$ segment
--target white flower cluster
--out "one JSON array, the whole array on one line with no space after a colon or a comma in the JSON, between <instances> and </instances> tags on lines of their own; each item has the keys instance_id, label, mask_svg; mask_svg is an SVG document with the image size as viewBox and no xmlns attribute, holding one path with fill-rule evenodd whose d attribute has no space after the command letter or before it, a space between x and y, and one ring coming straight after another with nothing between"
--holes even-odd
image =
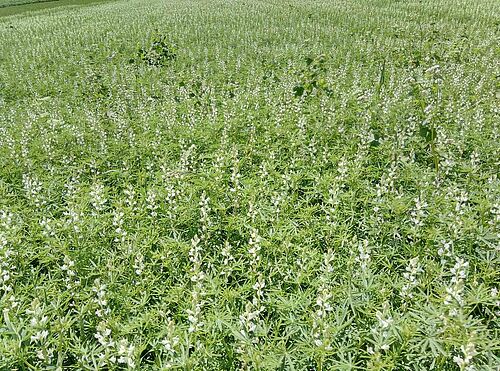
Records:
<instances>
[{"instance_id":1,"label":"white flower cluster","mask_svg":"<svg viewBox=\"0 0 500 371\"><path fill-rule=\"evenodd\" d=\"M252 287L254 294L252 300L247 302L245 306L245 311L239 316L240 330L241 335L246 339L251 339L251 343L258 343L260 339L256 336L256 332L259 327L260 321L260 315L264 312L265 308L262 304L263 296L264 295L263 290L265 286L265 283L261 275ZM244 344L238 348L238 352L242 353L244 350Z\"/></svg>"},{"instance_id":2,"label":"white flower cluster","mask_svg":"<svg viewBox=\"0 0 500 371\"><path fill-rule=\"evenodd\" d=\"M95 216L105 210L105 206L107 202L107 200L105 196L104 187L102 184L98 183L94 183L91 188L90 193L90 201L93 208L92 214Z\"/></svg>"},{"instance_id":3,"label":"white flower cluster","mask_svg":"<svg viewBox=\"0 0 500 371\"><path fill-rule=\"evenodd\" d=\"M477 355L477 351L476 351L474 343L470 342L465 346L461 345L462 356L453 356L453 360L459 367L461 371L472 371L476 370L472 363L473 358Z\"/></svg>"},{"instance_id":4,"label":"white flower cluster","mask_svg":"<svg viewBox=\"0 0 500 371\"><path fill-rule=\"evenodd\" d=\"M247 215L250 219L251 224L254 224L257 214L257 210L253 201L250 200L249 202Z\"/></svg>"},{"instance_id":5,"label":"white flower cluster","mask_svg":"<svg viewBox=\"0 0 500 371\"><path fill-rule=\"evenodd\" d=\"M83 213L76 209L77 208L73 205L69 204L66 208L66 209L63 213L63 215L67 218L64 222L65 227L68 228L73 231L76 235L81 237L81 228L82 220L84 216Z\"/></svg>"},{"instance_id":6,"label":"white flower cluster","mask_svg":"<svg viewBox=\"0 0 500 371\"><path fill-rule=\"evenodd\" d=\"M75 288L75 287L80 285L80 281L77 278L76 271L75 273L74 268L75 262L72 260L66 255L64 256L63 265L61 266L61 270L66 273L65 274L64 281L68 290L71 290ZM71 291L71 295L75 294Z\"/></svg>"},{"instance_id":7,"label":"white flower cluster","mask_svg":"<svg viewBox=\"0 0 500 371\"><path fill-rule=\"evenodd\" d=\"M210 200L210 198L205 194L207 193L203 192L199 203L200 209L200 221L201 225L200 230L200 239L205 240L208 236L208 230L211 225L210 214L211 209L209 204Z\"/></svg>"},{"instance_id":8,"label":"white flower cluster","mask_svg":"<svg viewBox=\"0 0 500 371\"><path fill-rule=\"evenodd\" d=\"M463 292L464 294L465 281L467 277L467 272L469 267L469 263L463 259L456 257L455 260L455 265L450 269L451 277L449 284L446 288L446 295L444 301L444 305L450 306L455 303L460 307L464 306ZM450 314L452 317L458 314L457 310L453 307L450 311Z\"/></svg>"},{"instance_id":9,"label":"white flower cluster","mask_svg":"<svg viewBox=\"0 0 500 371\"><path fill-rule=\"evenodd\" d=\"M118 342L117 351L118 358L117 360L118 364L123 364L127 365L130 369L134 369L136 365L135 362L135 346L129 343L127 339L122 339Z\"/></svg>"},{"instance_id":10,"label":"white flower cluster","mask_svg":"<svg viewBox=\"0 0 500 371\"><path fill-rule=\"evenodd\" d=\"M231 193L235 193L237 197L239 193L242 189L241 180L241 174L239 171L239 166L240 168L237 150L233 150L233 155L231 171L230 185L229 189Z\"/></svg>"},{"instance_id":11,"label":"white flower cluster","mask_svg":"<svg viewBox=\"0 0 500 371\"><path fill-rule=\"evenodd\" d=\"M252 228L250 236L248 253L250 259L249 263L250 267L250 279L254 280L252 287L253 290L252 299L246 302L244 312L239 316L240 332L243 338L236 350L240 354L245 354L251 345L259 343L259 337L258 330L263 328L261 316L265 310L264 299L264 295L265 281L258 269L258 265L261 259L260 253L261 247L261 238L257 229Z\"/></svg>"},{"instance_id":12,"label":"white flower cluster","mask_svg":"<svg viewBox=\"0 0 500 371\"><path fill-rule=\"evenodd\" d=\"M449 258L450 259L453 255L453 242L451 241L441 240L441 245L442 245L438 250L438 254L441 258L441 265L444 267L447 263Z\"/></svg>"},{"instance_id":13,"label":"white flower cluster","mask_svg":"<svg viewBox=\"0 0 500 371\"><path fill-rule=\"evenodd\" d=\"M133 267L135 271L136 275L141 276L145 268L144 257L144 255L140 252L138 252L135 254Z\"/></svg>"},{"instance_id":14,"label":"white flower cluster","mask_svg":"<svg viewBox=\"0 0 500 371\"><path fill-rule=\"evenodd\" d=\"M33 332L30 338L30 342L37 348L36 353L38 360L50 363L53 357L54 349L49 345L48 338L49 334L48 327L49 318L44 314L44 311L38 299L35 299L31 305L31 309L26 310L27 315L31 316L30 327Z\"/></svg>"},{"instance_id":15,"label":"white flower cluster","mask_svg":"<svg viewBox=\"0 0 500 371\"><path fill-rule=\"evenodd\" d=\"M163 349L165 353L165 368L168 369L172 367L176 356L178 352L178 346L180 342L179 337L175 335L175 325L172 319L168 318L167 333L164 339L159 342L163 345Z\"/></svg>"},{"instance_id":16,"label":"white flower cluster","mask_svg":"<svg viewBox=\"0 0 500 371\"><path fill-rule=\"evenodd\" d=\"M42 184L37 177L28 175L29 174L23 174L22 179L25 192L27 199L37 208L39 208L46 203L41 193L42 189Z\"/></svg>"},{"instance_id":17,"label":"white flower cluster","mask_svg":"<svg viewBox=\"0 0 500 371\"><path fill-rule=\"evenodd\" d=\"M182 149L181 156L179 162L179 170L181 174L187 173L193 170L193 167L195 163L195 157L197 148L196 145L192 144L188 147L187 148L185 144L182 144L184 148Z\"/></svg>"},{"instance_id":18,"label":"white flower cluster","mask_svg":"<svg viewBox=\"0 0 500 371\"><path fill-rule=\"evenodd\" d=\"M55 224L53 220L44 216L39 222L39 223L42 228L42 235L47 238L52 237L54 237L56 233L55 231L54 224Z\"/></svg>"},{"instance_id":19,"label":"white flower cluster","mask_svg":"<svg viewBox=\"0 0 500 371\"><path fill-rule=\"evenodd\" d=\"M64 183L64 191L63 195L66 202L68 204L73 201L74 201L78 192L78 186L80 182L77 177L71 177L68 181Z\"/></svg>"},{"instance_id":20,"label":"white flower cluster","mask_svg":"<svg viewBox=\"0 0 500 371\"><path fill-rule=\"evenodd\" d=\"M271 167L267 161L263 161L259 166L259 171L260 179L264 182L266 182L269 178L269 168Z\"/></svg>"},{"instance_id":21,"label":"white flower cluster","mask_svg":"<svg viewBox=\"0 0 500 371\"><path fill-rule=\"evenodd\" d=\"M392 327L394 320L390 313L390 308L389 303L385 302L382 307L382 310L376 312L377 324L372 328L371 332L373 336L373 342L374 346L368 348L368 354L379 354L382 352L389 350L390 346L392 342Z\"/></svg>"},{"instance_id":22,"label":"white flower cluster","mask_svg":"<svg viewBox=\"0 0 500 371\"><path fill-rule=\"evenodd\" d=\"M224 276L229 276L233 270L232 265L232 264L235 260L235 258L232 253L232 247L228 241L225 241L224 247L222 248L221 252L223 259L220 274Z\"/></svg>"},{"instance_id":23,"label":"white flower cluster","mask_svg":"<svg viewBox=\"0 0 500 371\"><path fill-rule=\"evenodd\" d=\"M287 195L283 192L274 192L272 196L271 197L271 201L272 207L276 217L277 219L282 209L282 206Z\"/></svg>"},{"instance_id":24,"label":"white flower cluster","mask_svg":"<svg viewBox=\"0 0 500 371\"><path fill-rule=\"evenodd\" d=\"M137 207L136 192L133 186L129 184L124 190L125 198L125 203L126 207L130 209L132 211L136 211Z\"/></svg>"},{"instance_id":25,"label":"white flower cluster","mask_svg":"<svg viewBox=\"0 0 500 371\"><path fill-rule=\"evenodd\" d=\"M214 174L214 178L215 182L221 182L225 173L225 161L226 161L224 152L220 150L217 154L212 165Z\"/></svg>"},{"instance_id":26,"label":"white flower cluster","mask_svg":"<svg viewBox=\"0 0 500 371\"><path fill-rule=\"evenodd\" d=\"M413 298L413 291L418 285L418 275L423 272L423 270L419 262L419 257L415 257L410 259L409 263L403 275L406 281L402 288L400 292L401 297L406 300L409 300Z\"/></svg>"},{"instance_id":27,"label":"white flower cluster","mask_svg":"<svg viewBox=\"0 0 500 371\"><path fill-rule=\"evenodd\" d=\"M336 185L333 185L329 190L329 196L327 201L327 205L325 207L326 218L330 225L335 226L336 218L336 212L338 207L340 203L340 201L339 197L340 191Z\"/></svg>"},{"instance_id":28,"label":"white flower cluster","mask_svg":"<svg viewBox=\"0 0 500 371\"><path fill-rule=\"evenodd\" d=\"M453 218L453 223L450 223L450 227L455 237L459 237L461 233L462 228L464 224L464 215L468 212L470 208L468 204L469 198L468 192L461 190L454 189L450 192L448 197L455 205L454 209L450 216Z\"/></svg>"},{"instance_id":29,"label":"white flower cluster","mask_svg":"<svg viewBox=\"0 0 500 371\"><path fill-rule=\"evenodd\" d=\"M10 241L10 237L15 235L16 226L14 224L14 214L0 209L0 290L0 298L3 296L9 296L9 300L11 308L15 308L18 304L13 293L13 277L16 270L16 266L14 260L16 253Z\"/></svg>"},{"instance_id":30,"label":"white flower cluster","mask_svg":"<svg viewBox=\"0 0 500 371\"><path fill-rule=\"evenodd\" d=\"M411 210L410 215L411 215L410 219L413 224L415 228L420 228L423 226L425 218L427 214L426 209L428 205L423 199L422 195L419 196L414 199L415 204L414 208Z\"/></svg>"},{"instance_id":31,"label":"white flower cluster","mask_svg":"<svg viewBox=\"0 0 500 371\"><path fill-rule=\"evenodd\" d=\"M203 303L202 299L203 291L203 283L205 278L205 274L202 269L202 258L201 254L203 250L200 244L201 240L196 234L191 241L191 248L189 252L189 259L192 264L190 271L190 279L194 285L191 293L192 299L192 308L187 310L189 325L189 332L192 333L202 328L204 324L201 320L201 314Z\"/></svg>"},{"instance_id":32,"label":"white flower cluster","mask_svg":"<svg viewBox=\"0 0 500 371\"><path fill-rule=\"evenodd\" d=\"M146 209L148 210L149 214L152 218L156 218L158 214L157 211L159 207L157 201L157 195L154 189L150 189L147 191L146 200Z\"/></svg>"},{"instance_id":33,"label":"white flower cluster","mask_svg":"<svg viewBox=\"0 0 500 371\"><path fill-rule=\"evenodd\" d=\"M358 246L358 250L359 254L355 259L355 261L359 263L362 271L364 273L366 273L371 261L371 249L370 249L368 240L364 240L359 242Z\"/></svg>"},{"instance_id":34,"label":"white flower cluster","mask_svg":"<svg viewBox=\"0 0 500 371\"><path fill-rule=\"evenodd\" d=\"M109 327L107 321L101 321L98 325L94 336L102 348L102 350L98 355L98 367L103 368L115 364L123 364L128 366L128 368L133 369L136 367L135 354L135 346L129 343L127 339L122 339L119 341L115 341L112 335L112 331Z\"/></svg>"},{"instance_id":35,"label":"white flower cluster","mask_svg":"<svg viewBox=\"0 0 500 371\"><path fill-rule=\"evenodd\" d=\"M15 271L15 266L13 263L13 259L14 251L8 247L9 244L7 239L4 234L0 234L0 292L3 292L5 294L12 291L11 280L14 269Z\"/></svg>"},{"instance_id":36,"label":"white flower cluster","mask_svg":"<svg viewBox=\"0 0 500 371\"><path fill-rule=\"evenodd\" d=\"M105 352L99 355L99 359L104 360L106 354L105 353L109 353L108 349L115 347L115 342L113 339L111 334L112 332L108 325L105 321L100 321L96 329L97 330L94 336L102 347L103 347Z\"/></svg>"},{"instance_id":37,"label":"white flower cluster","mask_svg":"<svg viewBox=\"0 0 500 371\"><path fill-rule=\"evenodd\" d=\"M203 267L203 244L207 242L209 237L209 228L211 224L210 214L211 210L209 203L210 199L203 190L199 203L200 211L200 225L198 233L191 240L191 247L189 253L189 259L191 263L190 274L190 281L192 282L191 299L191 308L185 311L188 315L189 327L188 332L196 337L197 332L205 325L202 319L202 311L204 304L203 297L205 293L203 288L206 277Z\"/></svg>"},{"instance_id":38,"label":"white flower cluster","mask_svg":"<svg viewBox=\"0 0 500 371\"><path fill-rule=\"evenodd\" d=\"M345 185L349 171L349 167L348 160L344 157L342 157L339 162L337 166L337 168L338 174L335 179L340 188L343 188Z\"/></svg>"},{"instance_id":39,"label":"white flower cluster","mask_svg":"<svg viewBox=\"0 0 500 371\"><path fill-rule=\"evenodd\" d=\"M166 192L165 197L166 195L167 216L171 221L175 217L178 206L178 199L180 195L180 191L172 184L167 184L165 190Z\"/></svg>"},{"instance_id":40,"label":"white flower cluster","mask_svg":"<svg viewBox=\"0 0 500 371\"><path fill-rule=\"evenodd\" d=\"M124 242L126 238L127 234L127 232L124 228L124 212L122 211L116 210L114 211L113 220L113 226L115 227L115 231L116 235L114 239L115 242Z\"/></svg>"},{"instance_id":41,"label":"white flower cluster","mask_svg":"<svg viewBox=\"0 0 500 371\"><path fill-rule=\"evenodd\" d=\"M107 286L101 283L99 278L94 280L94 285L92 289L96 296L92 301L97 304L98 307L95 312L96 316L100 318L104 318L112 312L108 306L108 303L106 297L106 290Z\"/></svg>"},{"instance_id":42,"label":"white flower cluster","mask_svg":"<svg viewBox=\"0 0 500 371\"><path fill-rule=\"evenodd\" d=\"M321 267L322 274L320 276L322 283L318 292L316 301L315 310L313 317L312 335L314 344L318 347L325 346L326 351L331 349L330 342L327 335L329 331L327 320L328 314L334 310L331 304L333 296L331 292L331 275L334 271L333 264L334 256L333 252L329 251L324 254L324 260Z\"/></svg>"},{"instance_id":43,"label":"white flower cluster","mask_svg":"<svg viewBox=\"0 0 500 371\"><path fill-rule=\"evenodd\" d=\"M499 226L500 226L500 202L496 202L491 208L490 211L492 218L489 222L489 224L493 226L495 228ZM498 238L500 238L500 232L498 232L497 235Z\"/></svg>"},{"instance_id":44,"label":"white flower cluster","mask_svg":"<svg viewBox=\"0 0 500 371\"><path fill-rule=\"evenodd\" d=\"M253 228L251 231L251 234L249 242L249 248L248 252L250 256L251 259L249 263L252 270L255 272L257 268L257 266L261 258L260 253L259 255L261 248L261 241L262 239L259 234L257 229Z\"/></svg>"}]
</instances>

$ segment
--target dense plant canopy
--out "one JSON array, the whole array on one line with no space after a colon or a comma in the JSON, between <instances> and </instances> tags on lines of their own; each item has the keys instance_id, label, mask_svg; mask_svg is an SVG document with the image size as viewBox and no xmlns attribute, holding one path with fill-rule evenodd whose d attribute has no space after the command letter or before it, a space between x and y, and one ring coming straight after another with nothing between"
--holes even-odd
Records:
<instances>
[{"instance_id":1,"label":"dense plant canopy","mask_svg":"<svg viewBox=\"0 0 500 371\"><path fill-rule=\"evenodd\" d=\"M490 370L499 368L499 255L500 251L499 108L499 46L500 3L492 0L392 1L388 0L294 1L190 1L128 0L80 6L63 6L0 18L0 348L0 370L78 369L291 370Z\"/></svg>"}]
</instances>

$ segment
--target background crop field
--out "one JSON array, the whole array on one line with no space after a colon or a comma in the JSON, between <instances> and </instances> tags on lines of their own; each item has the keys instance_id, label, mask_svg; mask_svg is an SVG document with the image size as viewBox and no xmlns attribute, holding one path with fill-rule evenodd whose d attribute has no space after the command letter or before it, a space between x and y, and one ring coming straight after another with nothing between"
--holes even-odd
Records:
<instances>
[{"instance_id":1,"label":"background crop field","mask_svg":"<svg viewBox=\"0 0 500 371\"><path fill-rule=\"evenodd\" d=\"M0 0L0 7L6 7L16 5L26 4L33 3L48 1L53 1L51 0Z\"/></svg>"},{"instance_id":2,"label":"background crop field","mask_svg":"<svg viewBox=\"0 0 500 371\"><path fill-rule=\"evenodd\" d=\"M73 6L78 6L87 5L91 3L110 1L108 0L0 0L0 17L22 14L36 12L47 9L60 8L57 10L64 10L64 7Z\"/></svg>"},{"instance_id":3,"label":"background crop field","mask_svg":"<svg viewBox=\"0 0 500 371\"><path fill-rule=\"evenodd\" d=\"M126 0L38 11L0 17L0 324L0 370L166 370L499 370L500 361L499 321L500 185L499 174L500 2L491 0L374 1Z\"/></svg>"}]
</instances>

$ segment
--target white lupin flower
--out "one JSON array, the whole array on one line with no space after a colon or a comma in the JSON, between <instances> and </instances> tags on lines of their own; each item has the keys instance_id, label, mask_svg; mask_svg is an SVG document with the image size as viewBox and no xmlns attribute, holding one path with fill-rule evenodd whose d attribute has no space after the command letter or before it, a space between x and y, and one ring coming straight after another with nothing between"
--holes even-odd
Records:
<instances>
[{"instance_id":1,"label":"white lupin flower","mask_svg":"<svg viewBox=\"0 0 500 371\"><path fill-rule=\"evenodd\" d=\"M466 345L462 345L460 349L461 349L463 355L462 357L458 356L453 356L453 361L459 366L460 370L474 370L473 365L472 367L471 363L474 357L478 354L475 348L475 347L474 343L470 342Z\"/></svg>"},{"instance_id":2,"label":"white lupin flower","mask_svg":"<svg viewBox=\"0 0 500 371\"><path fill-rule=\"evenodd\" d=\"M103 318L109 314L111 310L107 305L108 303L106 297L106 285L101 283L99 278L94 280L94 285L92 291L97 295L93 300L98 306L95 313L98 317Z\"/></svg>"},{"instance_id":3,"label":"white lupin flower","mask_svg":"<svg viewBox=\"0 0 500 371\"><path fill-rule=\"evenodd\" d=\"M441 263L444 267L447 261L447 258L451 258L453 254L453 242L451 241L442 240L441 242L442 246L438 250L438 254L441 258Z\"/></svg>"},{"instance_id":4,"label":"white lupin flower","mask_svg":"<svg viewBox=\"0 0 500 371\"><path fill-rule=\"evenodd\" d=\"M146 207L149 212L151 217L154 218L158 215L157 210L159 207L157 203L157 197L156 193L153 189L149 189L147 192L146 203L147 203Z\"/></svg>"},{"instance_id":5,"label":"white lupin flower","mask_svg":"<svg viewBox=\"0 0 500 371\"><path fill-rule=\"evenodd\" d=\"M48 332L47 330L43 330L39 331L34 335L31 336L31 342L34 343L40 343L44 341L47 337L49 333Z\"/></svg>"},{"instance_id":6,"label":"white lupin flower","mask_svg":"<svg viewBox=\"0 0 500 371\"><path fill-rule=\"evenodd\" d=\"M200 221L201 225L200 230L200 238L203 239L207 237L208 231L212 223L210 219L210 215L211 209L210 204L209 206L210 199L203 190L199 204L200 208Z\"/></svg>"},{"instance_id":7,"label":"white lupin flower","mask_svg":"<svg viewBox=\"0 0 500 371\"><path fill-rule=\"evenodd\" d=\"M26 196L29 201L33 203L35 207L39 208L46 203L41 194L42 188L42 184L37 177L28 175L29 174L23 174L23 183Z\"/></svg>"},{"instance_id":8,"label":"white lupin flower","mask_svg":"<svg viewBox=\"0 0 500 371\"><path fill-rule=\"evenodd\" d=\"M445 288L446 294L444 301L444 305L452 305L455 301L460 307L464 305L463 295L464 289L469 263L463 259L456 257L455 259L456 261L454 266L449 270L452 276L449 285Z\"/></svg>"},{"instance_id":9,"label":"white lupin flower","mask_svg":"<svg viewBox=\"0 0 500 371\"><path fill-rule=\"evenodd\" d=\"M419 257L415 257L410 260L408 266L407 265L406 270L403 274L403 276L407 282L403 286L400 293L401 296L406 299L412 299L413 295L412 291L418 284L418 275L423 272L423 270L419 262Z\"/></svg>"},{"instance_id":10,"label":"white lupin flower","mask_svg":"<svg viewBox=\"0 0 500 371\"><path fill-rule=\"evenodd\" d=\"M174 185L172 184L167 184L165 188L165 199L167 206L167 215L169 219L173 219L176 213L177 209L178 199L180 195L180 191L176 189Z\"/></svg>"},{"instance_id":11,"label":"white lupin flower","mask_svg":"<svg viewBox=\"0 0 500 371\"><path fill-rule=\"evenodd\" d=\"M115 242L124 242L126 238L127 234L127 232L124 228L124 212L116 210L114 211L113 220L113 225L115 228L116 237L114 239Z\"/></svg>"},{"instance_id":12,"label":"white lupin flower","mask_svg":"<svg viewBox=\"0 0 500 371\"><path fill-rule=\"evenodd\" d=\"M249 243L249 249L248 251L251 258L250 265L254 270L261 258L259 254L259 253L261 249L261 245L260 244L262 239L259 235L257 229L252 229L250 238Z\"/></svg>"},{"instance_id":13,"label":"white lupin flower","mask_svg":"<svg viewBox=\"0 0 500 371\"><path fill-rule=\"evenodd\" d=\"M104 191L104 187L102 184L98 183L94 183L91 188L90 193L91 203L94 209L93 212L94 216L95 215L103 211L107 202L107 200L105 197Z\"/></svg>"},{"instance_id":14,"label":"white lupin flower","mask_svg":"<svg viewBox=\"0 0 500 371\"><path fill-rule=\"evenodd\" d=\"M368 240L364 240L359 242L358 246L358 250L359 254L356 258L355 260L359 263L363 272L366 271L371 261L370 249Z\"/></svg>"},{"instance_id":15,"label":"white lupin flower","mask_svg":"<svg viewBox=\"0 0 500 371\"><path fill-rule=\"evenodd\" d=\"M375 346L374 353L382 351L386 351L390 349L390 345L392 341L391 329L394 322L394 320L390 313L390 307L388 302L385 302L382 307L382 311L377 311L375 315L377 319L377 323L371 330L371 332L374 337L375 342Z\"/></svg>"},{"instance_id":16,"label":"white lupin flower","mask_svg":"<svg viewBox=\"0 0 500 371\"><path fill-rule=\"evenodd\" d=\"M136 196L136 192L133 186L129 184L125 189L124 191L123 191L126 197L125 198L125 205L129 208L135 211L137 203Z\"/></svg>"},{"instance_id":17,"label":"white lupin flower","mask_svg":"<svg viewBox=\"0 0 500 371\"><path fill-rule=\"evenodd\" d=\"M135 362L134 358L135 346L131 344L130 345L126 339L123 339L119 341L118 346L117 352L119 357L117 360L118 363L125 364L130 368L135 368Z\"/></svg>"},{"instance_id":18,"label":"white lupin flower","mask_svg":"<svg viewBox=\"0 0 500 371\"><path fill-rule=\"evenodd\" d=\"M426 208L428 207L427 203L426 202L422 200L422 195L414 199L415 205L413 209L410 213L411 214L411 218L410 219L416 228L421 227L423 226L424 220L427 214Z\"/></svg>"},{"instance_id":19,"label":"white lupin flower","mask_svg":"<svg viewBox=\"0 0 500 371\"><path fill-rule=\"evenodd\" d=\"M101 321L98 325L96 334L93 335L104 348L111 348L115 346L115 342L112 337L112 333L111 328L107 327L107 323L103 321Z\"/></svg>"}]
</instances>

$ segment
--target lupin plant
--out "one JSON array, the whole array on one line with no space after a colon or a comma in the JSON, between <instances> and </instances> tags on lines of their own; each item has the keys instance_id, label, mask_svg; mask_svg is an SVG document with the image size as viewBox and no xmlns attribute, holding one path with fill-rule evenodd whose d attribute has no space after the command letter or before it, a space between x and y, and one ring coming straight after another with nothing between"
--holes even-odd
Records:
<instances>
[{"instance_id":1,"label":"lupin plant","mask_svg":"<svg viewBox=\"0 0 500 371\"><path fill-rule=\"evenodd\" d=\"M388 1L212 1L196 2L152 0L106 1L83 0L34 3L38 0L0 0L0 370L440 370L497 370L500 364L499 317L500 190L499 169L498 17L500 4L493 0Z\"/></svg>"}]
</instances>

